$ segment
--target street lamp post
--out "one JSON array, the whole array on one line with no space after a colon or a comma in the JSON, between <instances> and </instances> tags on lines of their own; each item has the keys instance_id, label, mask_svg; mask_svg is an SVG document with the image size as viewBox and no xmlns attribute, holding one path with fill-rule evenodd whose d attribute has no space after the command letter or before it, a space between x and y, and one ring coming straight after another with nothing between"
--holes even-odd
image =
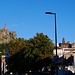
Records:
<instances>
[{"instance_id":1,"label":"street lamp post","mask_svg":"<svg viewBox=\"0 0 75 75\"><path fill-rule=\"evenodd\" d=\"M55 27L55 42L56 54L56 58L57 56L57 32L56 21L56 13L50 12L45 12L45 14L50 14L54 15ZM58 75L58 67L56 67L56 75ZM56 64L56 66L57 66L57 65Z\"/></svg>"},{"instance_id":2,"label":"street lamp post","mask_svg":"<svg viewBox=\"0 0 75 75\"><path fill-rule=\"evenodd\" d=\"M56 53L56 57L57 55L57 32L56 21L56 13L49 12L45 12L45 14L53 14L54 15L55 23L55 41Z\"/></svg>"}]
</instances>

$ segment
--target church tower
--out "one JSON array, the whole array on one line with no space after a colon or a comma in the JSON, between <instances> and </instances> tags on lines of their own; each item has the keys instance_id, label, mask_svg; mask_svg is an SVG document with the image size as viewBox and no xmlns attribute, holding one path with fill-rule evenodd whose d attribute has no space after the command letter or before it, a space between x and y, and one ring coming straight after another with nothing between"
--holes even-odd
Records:
<instances>
[{"instance_id":1,"label":"church tower","mask_svg":"<svg viewBox=\"0 0 75 75\"><path fill-rule=\"evenodd\" d=\"M6 30L6 23L4 23L4 30Z\"/></svg>"},{"instance_id":2,"label":"church tower","mask_svg":"<svg viewBox=\"0 0 75 75\"><path fill-rule=\"evenodd\" d=\"M62 43L65 43L65 38L63 36L62 41Z\"/></svg>"}]
</instances>

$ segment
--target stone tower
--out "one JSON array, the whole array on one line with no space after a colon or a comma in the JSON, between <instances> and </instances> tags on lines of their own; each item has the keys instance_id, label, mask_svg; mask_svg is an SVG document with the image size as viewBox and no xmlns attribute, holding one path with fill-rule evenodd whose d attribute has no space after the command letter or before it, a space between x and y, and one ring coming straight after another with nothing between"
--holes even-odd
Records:
<instances>
[{"instance_id":1,"label":"stone tower","mask_svg":"<svg viewBox=\"0 0 75 75\"><path fill-rule=\"evenodd\" d=\"M4 30L6 30L6 23L4 23Z\"/></svg>"}]
</instances>

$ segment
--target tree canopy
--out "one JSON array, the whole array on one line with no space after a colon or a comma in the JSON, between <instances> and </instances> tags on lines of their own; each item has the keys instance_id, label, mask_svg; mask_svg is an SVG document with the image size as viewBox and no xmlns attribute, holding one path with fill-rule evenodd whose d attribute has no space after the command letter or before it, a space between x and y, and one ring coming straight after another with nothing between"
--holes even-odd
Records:
<instances>
[{"instance_id":1,"label":"tree canopy","mask_svg":"<svg viewBox=\"0 0 75 75\"><path fill-rule=\"evenodd\" d=\"M9 54L9 61L8 70L10 71L17 72L21 72L21 73L26 71L33 70L41 70L42 68L46 68L50 66L51 64L51 58L53 55L54 45L51 39L50 40L48 36L43 34L44 33L37 33L35 37L34 35L34 37L27 40L23 38L18 38L13 41L10 41L7 46L8 46Z\"/></svg>"}]
</instances>

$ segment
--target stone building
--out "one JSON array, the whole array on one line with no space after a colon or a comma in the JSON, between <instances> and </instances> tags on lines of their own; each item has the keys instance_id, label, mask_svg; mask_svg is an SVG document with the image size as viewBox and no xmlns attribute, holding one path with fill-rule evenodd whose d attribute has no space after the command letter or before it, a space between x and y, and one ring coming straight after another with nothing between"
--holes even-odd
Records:
<instances>
[{"instance_id":1,"label":"stone building","mask_svg":"<svg viewBox=\"0 0 75 75\"><path fill-rule=\"evenodd\" d=\"M62 38L62 43L59 43L59 47L64 48L71 48L72 46L70 42L68 41L69 42L65 42L65 38Z\"/></svg>"}]
</instances>

